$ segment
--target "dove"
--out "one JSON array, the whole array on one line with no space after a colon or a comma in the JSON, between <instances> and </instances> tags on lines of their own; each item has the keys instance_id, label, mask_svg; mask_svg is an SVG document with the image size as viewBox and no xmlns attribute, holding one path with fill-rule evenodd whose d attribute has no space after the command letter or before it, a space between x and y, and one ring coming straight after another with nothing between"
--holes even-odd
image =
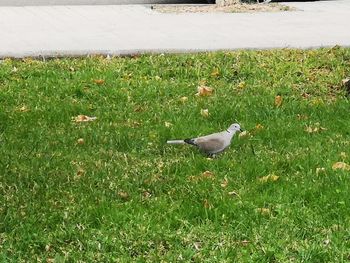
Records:
<instances>
[{"instance_id":1,"label":"dove","mask_svg":"<svg viewBox=\"0 0 350 263\"><path fill-rule=\"evenodd\" d=\"M238 123L234 123L226 130L221 132L215 133L208 135L195 138L186 139L182 140L168 140L167 143L170 144L189 144L197 147L201 151L211 156L215 156L217 154L222 152L230 146L232 139L236 132L241 132L243 131Z\"/></svg>"}]
</instances>

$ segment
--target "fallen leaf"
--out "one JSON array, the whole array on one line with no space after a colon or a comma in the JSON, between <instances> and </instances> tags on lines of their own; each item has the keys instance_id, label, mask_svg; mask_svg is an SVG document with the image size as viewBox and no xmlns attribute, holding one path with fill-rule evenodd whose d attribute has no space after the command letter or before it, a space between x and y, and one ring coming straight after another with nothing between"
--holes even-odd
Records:
<instances>
[{"instance_id":1,"label":"fallen leaf","mask_svg":"<svg viewBox=\"0 0 350 263\"><path fill-rule=\"evenodd\" d=\"M196 250L200 250L201 246L201 243L199 242L194 242L194 246Z\"/></svg>"},{"instance_id":2,"label":"fallen leaf","mask_svg":"<svg viewBox=\"0 0 350 263\"><path fill-rule=\"evenodd\" d=\"M188 97L184 97L186 96L182 97L181 96L180 100L183 104L184 103L188 101Z\"/></svg>"},{"instance_id":3,"label":"fallen leaf","mask_svg":"<svg viewBox=\"0 0 350 263\"><path fill-rule=\"evenodd\" d=\"M298 121L299 120L307 120L308 119L308 115L302 114L297 114Z\"/></svg>"},{"instance_id":4,"label":"fallen leaf","mask_svg":"<svg viewBox=\"0 0 350 263\"><path fill-rule=\"evenodd\" d=\"M77 143L81 145L84 144L84 139L83 138L79 138L77 141Z\"/></svg>"},{"instance_id":5,"label":"fallen leaf","mask_svg":"<svg viewBox=\"0 0 350 263\"><path fill-rule=\"evenodd\" d=\"M129 198L129 194L127 192L123 191L120 191L117 193L118 195L121 199L125 200Z\"/></svg>"},{"instance_id":6,"label":"fallen leaf","mask_svg":"<svg viewBox=\"0 0 350 263\"><path fill-rule=\"evenodd\" d=\"M203 204L206 209L210 209L212 207L207 199L204 199Z\"/></svg>"},{"instance_id":7,"label":"fallen leaf","mask_svg":"<svg viewBox=\"0 0 350 263\"><path fill-rule=\"evenodd\" d=\"M242 81L236 86L240 89L245 89L246 87L246 82L244 81Z\"/></svg>"},{"instance_id":8,"label":"fallen leaf","mask_svg":"<svg viewBox=\"0 0 350 263\"><path fill-rule=\"evenodd\" d=\"M93 82L98 85L101 85L105 83L105 80L101 79L94 79Z\"/></svg>"},{"instance_id":9,"label":"fallen leaf","mask_svg":"<svg viewBox=\"0 0 350 263\"><path fill-rule=\"evenodd\" d=\"M206 171L202 173L202 177L207 178L213 178L214 176L214 174L213 173L209 171Z\"/></svg>"},{"instance_id":10,"label":"fallen leaf","mask_svg":"<svg viewBox=\"0 0 350 263\"><path fill-rule=\"evenodd\" d=\"M263 215L270 215L271 212L269 208L257 208L257 212L258 212Z\"/></svg>"},{"instance_id":11,"label":"fallen leaf","mask_svg":"<svg viewBox=\"0 0 350 263\"><path fill-rule=\"evenodd\" d=\"M333 170L339 170L337 169L349 171L350 169L350 165L344 162L337 162L333 164L332 167Z\"/></svg>"},{"instance_id":12,"label":"fallen leaf","mask_svg":"<svg viewBox=\"0 0 350 263\"><path fill-rule=\"evenodd\" d=\"M220 72L218 68L216 68L211 72L211 76L216 77L218 77L220 74Z\"/></svg>"},{"instance_id":13,"label":"fallen leaf","mask_svg":"<svg viewBox=\"0 0 350 263\"><path fill-rule=\"evenodd\" d=\"M245 137L250 135L248 131L244 131L240 133L239 134L239 138Z\"/></svg>"},{"instance_id":14,"label":"fallen leaf","mask_svg":"<svg viewBox=\"0 0 350 263\"><path fill-rule=\"evenodd\" d=\"M255 128L256 130L260 130L264 128L264 126L258 123Z\"/></svg>"},{"instance_id":15,"label":"fallen leaf","mask_svg":"<svg viewBox=\"0 0 350 263\"><path fill-rule=\"evenodd\" d=\"M84 115L79 115L75 117L72 117L72 121L77 122L88 122L93 121L97 119L97 117L91 117Z\"/></svg>"},{"instance_id":16,"label":"fallen leaf","mask_svg":"<svg viewBox=\"0 0 350 263\"><path fill-rule=\"evenodd\" d=\"M263 183L270 182L268 181L272 182L277 181L279 178L280 177L276 175L272 173L273 174L270 174L266 176L260 177L258 180Z\"/></svg>"},{"instance_id":17,"label":"fallen leaf","mask_svg":"<svg viewBox=\"0 0 350 263\"><path fill-rule=\"evenodd\" d=\"M320 123L316 123L312 126L307 126L305 129L306 132L311 133L315 133L320 132L328 129L325 128L320 126Z\"/></svg>"},{"instance_id":18,"label":"fallen leaf","mask_svg":"<svg viewBox=\"0 0 350 263\"><path fill-rule=\"evenodd\" d=\"M231 196L236 196L240 198L240 196L236 191L232 191L227 193Z\"/></svg>"},{"instance_id":19,"label":"fallen leaf","mask_svg":"<svg viewBox=\"0 0 350 263\"><path fill-rule=\"evenodd\" d=\"M204 117L206 118L209 117L209 113L208 109L201 109L200 114Z\"/></svg>"},{"instance_id":20,"label":"fallen leaf","mask_svg":"<svg viewBox=\"0 0 350 263\"><path fill-rule=\"evenodd\" d=\"M84 170L81 168L79 168L76 174L75 179L79 179L80 178L85 174L85 170Z\"/></svg>"},{"instance_id":21,"label":"fallen leaf","mask_svg":"<svg viewBox=\"0 0 350 263\"><path fill-rule=\"evenodd\" d=\"M220 184L222 188L226 188L228 186L229 182L227 179L225 179L220 183L222 184Z\"/></svg>"},{"instance_id":22,"label":"fallen leaf","mask_svg":"<svg viewBox=\"0 0 350 263\"><path fill-rule=\"evenodd\" d=\"M213 94L214 90L213 88L206 86L199 86L197 89L196 97L197 96L211 96Z\"/></svg>"},{"instance_id":23,"label":"fallen leaf","mask_svg":"<svg viewBox=\"0 0 350 263\"><path fill-rule=\"evenodd\" d=\"M20 110L18 111L23 112L27 112L30 110L27 108L28 107L24 105L18 109Z\"/></svg>"},{"instance_id":24,"label":"fallen leaf","mask_svg":"<svg viewBox=\"0 0 350 263\"><path fill-rule=\"evenodd\" d=\"M276 107L280 107L282 105L283 101L283 99L281 95L277 95L275 98L275 105Z\"/></svg>"},{"instance_id":25,"label":"fallen leaf","mask_svg":"<svg viewBox=\"0 0 350 263\"><path fill-rule=\"evenodd\" d=\"M146 191L145 190L142 194L144 198L148 199L149 198L152 196L150 192Z\"/></svg>"}]
</instances>

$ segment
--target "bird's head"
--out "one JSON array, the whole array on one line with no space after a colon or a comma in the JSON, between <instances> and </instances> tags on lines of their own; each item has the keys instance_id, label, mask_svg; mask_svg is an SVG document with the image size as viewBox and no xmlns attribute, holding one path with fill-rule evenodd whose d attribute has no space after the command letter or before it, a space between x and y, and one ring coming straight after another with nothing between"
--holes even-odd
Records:
<instances>
[{"instance_id":1,"label":"bird's head","mask_svg":"<svg viewBox=\"0 0 350 263\"><path fill-rule=\"evenodd\" d=\"M231 125L227 130L229 132L237 132L237 131L241 132L243 131L238 123L235 123Z\"/></svg>"}]
</instances>

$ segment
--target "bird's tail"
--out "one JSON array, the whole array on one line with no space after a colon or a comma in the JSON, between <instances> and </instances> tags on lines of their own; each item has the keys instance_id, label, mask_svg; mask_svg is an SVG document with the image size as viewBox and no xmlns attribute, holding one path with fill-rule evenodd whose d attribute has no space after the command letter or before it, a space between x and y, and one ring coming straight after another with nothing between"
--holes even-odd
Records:
<instances>
[{"instance_id":1,"label":"bird's tail","mask_svg":"<svg viewBox=\"0 0 350 263\"><path fill-rule=\"evenodd\" d=\"M168 139L167 144L185 144L185 141L183 140L169 140Z\"/></svg>"}]
</instances>

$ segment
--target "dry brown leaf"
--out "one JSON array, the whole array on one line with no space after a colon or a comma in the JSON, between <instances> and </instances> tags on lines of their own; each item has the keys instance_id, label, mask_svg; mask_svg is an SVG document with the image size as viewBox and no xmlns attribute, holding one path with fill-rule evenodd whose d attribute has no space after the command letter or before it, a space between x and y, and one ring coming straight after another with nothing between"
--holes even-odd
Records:
<instances>
[{"instance_id":1,"label":"dry brown leaf","mask_svg":"<svg viewBox=\"0 0 350 263\"><path fill-rule=\"evenodd\" d=\"M129 198L129 194L127 192L123 191L120 191L117 193L118 195L121 199L125 200Z\"/></svg>"},{"instance_id":2,"label":"dry brown leaf","mask_svg":"<svg viewBox=\"0 0 350 263\"><path fill-rule=\"evenodd\" d=\"M283 101L283 97L281 95L277 95L275 98L275 105L276 107L280 107L282 105Z\"/></svg>"},{"instance_id":3,"label":"dry brown leaf","mask_svg":"<svg viewBox=\"0 0 350 263\"><path fill-rule=\"evenodd\" d=\"M151 197L152 195L150 192L146 191L145 191L142 193L143 197L147 199Z\"/></svg>"},{"instance_id":4,"label":"dry brown leaf","mask_svg":"<svg viewBox=\"0 0 350 263\"><path fill-rule=\"evenodd\" d=\"M88 122L93 121L97 119L97 117L92 117L84 115L79 115L75 117L72 117L72 121L77 122Z\"/></svg>"},{"instance_id":5,"label":"dry brown leaf","mask_svg":"<svg viewBox=\"0 0 350 263\"><path fill-rule=\"evenodd\" d=\"M211 96L213 94L214 90L213 88L206 86L199 86L197 89L196 97L197 96Z\"/></svg>"},{"instance_id":6,"label":"dry brown leaf","mask_svg":"<svg viewBox=\"0 0 350 263\"><path fill-rule=\"evenodd\" d=\"M213 178L214 176L214 174L213 173L209 171L206 171L202 173L202 177L207 178Z\"/></svg>"},{"instance_id":7,"label":"dry brown leaf","mask_svg":"<svg viewBox=\"0 0 350 263\"><path fill-rule=\"evenodd\" d=\"M211 209L212 207L212 206L207 199L204 199L203 204L206 209Z\"/></svg>"},{"instance_id":8,"label":"dry brown leaf","mask_svg":"<svg viewBox=\"0 0 350 263\"><path fill-rule=\"evenodd\" d=\"M337 162L333 164L332 167L333 170L344 170L349 171L350 169L350 165L344 162Z\"/></svg>"},{"instance_id":9,"label":"dry brown leaf","mask_svg":"<svg viewBox=\"0 0 350 263\"><path fill-rule=\"evenodd\" d=\"M83 138L79 138L77 141L77 143L81 145L84 144L84 139Z\"/></svg>"},{"instance_id":10,"label":"dry brown leaf","mask_svg":"<svg viewBox=\"0 0 350 263\"><path fill-rule=\"evenodd\" d=\"M93 82L98 85L101 85L105 83L105 80L103 79L94 79Z\"/></svg>"},{"instance_id":11,"label":"dry brown leaf","mask_svg":"<svg viewBox=\"0 0 350 263\"><path fill-rule=\"evenodd\" d=\"M263 183L269 182L273 182L278 180L279 178L280 177L276 175L272 173L273 174L269 174L269 175L258 178L259 181Z\"/></svg>"},{"instance_id":12,"label":"dry brown leaf","mask_svg":"<svg viewBox=\"0 0 350 263\"><path fill-rule=\"evenodd\" d=\"M84 170L81 168L79 168L76 174L75 179L79 179L80 178L85 174L85 170Z\"/></svg>"},{"instance_id":13,"label":"dry brown leaf","mask_svg":"<svg viewBox=\"0 0 350 263\"><path fill-rule=\"evenodd\" d=\"M208 109L201 109L200 114L204 117L206 118L209 117L209 113Z\"/></svg>"}]
</instances>

